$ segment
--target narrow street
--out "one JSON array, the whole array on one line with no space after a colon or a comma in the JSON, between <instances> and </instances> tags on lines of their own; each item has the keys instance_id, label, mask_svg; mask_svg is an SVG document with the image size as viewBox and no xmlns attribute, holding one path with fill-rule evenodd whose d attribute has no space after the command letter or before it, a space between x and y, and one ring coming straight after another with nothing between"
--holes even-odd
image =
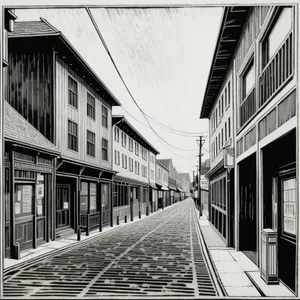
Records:
<instances>
[{"instance_id":1,"label":"narrow street","mask_svg":"<svg viewBox=\"0 0 300 300\"><path fill-rule=\"evenodd\" d=\"M4 285L4 293L5 297L17 298L22 297L58 297L67 296L76 297L135 296L139 297L146 296L152 297L161 296L191 297L208 296L218 296L217 289L208 269L199 240L199 230L196 223L195 209L192 200L188 199L138 222L119 227L109 232L104 233L96 239L84 242L53 257L47 258L33 265L27 265L11 276L7 276Z\"/></svg>"}]
</instances>

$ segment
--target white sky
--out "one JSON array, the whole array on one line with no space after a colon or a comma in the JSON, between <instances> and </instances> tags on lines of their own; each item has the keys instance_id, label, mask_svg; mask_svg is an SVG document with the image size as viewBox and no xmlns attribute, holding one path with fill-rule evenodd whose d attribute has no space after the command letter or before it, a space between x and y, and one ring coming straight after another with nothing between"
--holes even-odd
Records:
<instances>
[{"instance_id":1,"label":"white sky","mask_svg":"<svg viewBox=\"0 0 300 300\"><path fill-rule=\"evenodd\" d=\"M208 77L221 19L222 8L209 8L146 9L93 9L92 12L114 59L128 87L142 109L154 119L173 128L188 132L199 133L208 131L208 120L199 120L201 105ZM116 72L85 10L81 9L39 9L37 10L17 10L18 21L31 20L38 20L40 16L45 18L65 35L119 100L125 109L141 122L146 125L146 121L131 99ZM158 140L149 127L143 125L130 116L121 108L113 108L113 114L124 114L128 119L161 153L160 158L171 158L178 171L192 173L197 163L198 146L196 142L196 137L188 137L175 135L164 129L152 124L157 133L167 142L179 148L191 150L187 151L178 150ZM204 146L209 151L208 137ZM208 154L205 150L203 159L208 158Z\"/></svg>"}]
</instances>

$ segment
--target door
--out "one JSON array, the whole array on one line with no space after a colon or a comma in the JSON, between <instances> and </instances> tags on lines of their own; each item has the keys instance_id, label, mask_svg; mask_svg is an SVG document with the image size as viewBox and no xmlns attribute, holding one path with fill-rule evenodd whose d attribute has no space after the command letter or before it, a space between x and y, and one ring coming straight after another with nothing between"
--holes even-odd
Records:
<instances>
[{"instance_id":1,"label":"door","mask_svg":"<svg viewBox=\"0 0 300 300\"><path fill-rule=\"evenodd\" d=\"M296 175L294 171L284 174L279 176L279 184L278 186L279 190L278 194L280 198L278 202L279 207L278 208L278 255L279 279L283 282L295 293L296 275L296 226L297 222L296 201Z\"/></svg>"},{"instance_id":2,"label":"door","mask_svg":"<svg viewBox=\"0 0 300 300\"><path fill-rule=\"evenodd\" d=\"M34 196L35 198L34 191L34 184L16 184L15 187L14 208L15 214L15 242L19 242L21 251L33 247L34 233Z\"/></svg>"},{"instance_id":3,"label":"door","mask_svg":"<svg viewBox=\"0 0 300 300\"><path fill-rule=\"evenodd\" d=\"M59 229L70 227L70 187L69 185L61 186L58 185L56 191L56 228Z\"/></svg>"},{"instance_id":4,"label":"door","mask_svg":"<svg viewBox=\"0 0 300 300\"><path fill-rule=\"evenodd\" d=\"M110 220L110 214L109 195L109 184L107 183L101 183L101 195L102 213L102 224L105 225L109 224Z\"/></svg>"}]
</instances>

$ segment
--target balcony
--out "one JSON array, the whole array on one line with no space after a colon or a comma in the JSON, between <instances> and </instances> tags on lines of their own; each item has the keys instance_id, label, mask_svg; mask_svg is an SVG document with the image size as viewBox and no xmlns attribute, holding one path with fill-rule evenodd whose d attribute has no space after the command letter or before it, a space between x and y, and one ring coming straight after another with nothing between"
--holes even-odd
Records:
<instances>
[{"instance_id":1,"label":"balcony","mask_svg":"<svg viewBox=\"0 0 300 300\"><path fill-rule=\"evenodd\" d=\"M255 91L255 87L252 88L252 89L245 98L241 104L240 109L240 127L244 127L242 126L254 115L257 110L256 105Z\"/></svg>"},{"instance_id":2,"label":"balcony","mask_svg":"<svg viewBox=\"0 0 300 300\"><path fill-rule=\"evenodd\" d=\"M263 69L259 78L259 93L260 97L259 102L259 107L260 107L267 103L274 94L292 77L293 71L293 42L292 31L286 38L280 47L268 63Z\"/></svg>"}]
</instances>

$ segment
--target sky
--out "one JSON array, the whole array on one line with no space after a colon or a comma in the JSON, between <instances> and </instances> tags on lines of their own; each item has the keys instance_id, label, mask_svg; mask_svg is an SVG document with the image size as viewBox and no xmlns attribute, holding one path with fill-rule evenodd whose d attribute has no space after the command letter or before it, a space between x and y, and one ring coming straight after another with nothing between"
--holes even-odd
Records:
<instances>
[{"instance_id":1,"label":"sky","mask_svg":"<svg viewBox=\"0 0 300 300\"><path fill-rule=\"evenodd\" d=\"M160 153L159 158L172 158L174 165L179 172L187 172L191 175L197 164L199 149L196 135L203 134L205 139L203 160L209 158L208 127L208 121L199 119L200 111L220 25L223 8L219 7L207 8L192 8L129 9L103 8L90 9L110 52L124 80L139 106L145 113L155 120L149 120L151 125L159 137L149 127L144 117L131 98L115 69L85 9L44 9L16 10L17 21L36 20L43 17L63 33L122 104L122 107L113 107L113 114L122 114L135 126ZM176 135L173 131L157 125L157 121L178 131Z\"/></svg>"}]
</instances>

